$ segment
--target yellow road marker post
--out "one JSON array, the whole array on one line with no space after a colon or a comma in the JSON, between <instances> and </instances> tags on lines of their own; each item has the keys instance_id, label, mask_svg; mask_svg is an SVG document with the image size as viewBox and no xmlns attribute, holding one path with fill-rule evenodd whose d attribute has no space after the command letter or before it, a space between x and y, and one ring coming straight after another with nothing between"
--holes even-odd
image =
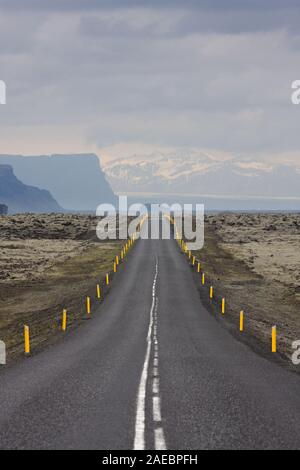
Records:
<instances>
[{"instance_id":1,"label":"yellow road marker post","mask_svg":"<svg viewBox=\"0 0 300 470\"><path fill-rule=\"evenodd\" d=\"M119 266L119 256L117 256L116 259L116 265Z\"/></svg>"},{"instance_id":2,"label":"yellow road marker post","mask_svg":"<svg viewBox=\"0 0 300 470\"><path fill-rule=\"evenodd\" d=\"M117 271L117 266L115 261L114 263L113 270L115 274Z\"/></svg>"},{"instance_id":3,"label":"yellow road marker post","mask_svg":"<svg viewBox=\"0 0 300 470\"><path fill-rule=\"evenodd\" d=\"M99 283L97 286L97 297L100 301L101 297L101 289Z\"/></svg>"},{"instance_id":4,"label":"yellow road marker post","mask_svg":"<svg viewBox=\"0 0 300 470\"><path fill-rule=\"evenodd\" d=\"M30 353L30 332L29 327L25 325L24 328L24 349L25 355L29 355Z\"/></svg>"},{"instance_id":5,"label":"yellow road marker post","mask_svg":"<svg viewBox=\"0 0 300 470\"><path fill-rule=\"evenodd\" d=\"M225 298L223 298L222 301L222 307L221 308L223 316L225 313Z\"/></svg>"},{"instance_id":6,"label":"yellow road marker post","mask_svg":"<svg viewBox=\"0 0 300 470\"><path fill-rule=\"evenodd\" d=\"M277 351L277 328L278 327L274 326L272 328L272 353L276 353Z\"/></svg>"},{"instance_id":7,"label":"yellow road marker post","mask_svg":"<svg viewBox=\"0 0 300 470\"><path fill-rule=\"evenodd\" d=\"M196 260L195 255L193 258L193 266L195 266Z\"/></svg>"},{"instance_id":8,"label":"yellow road marker post","mask_svg":"<svg viewBox=\"0 0 300 470\"><path fill-rule=\"evenodd\" d=\"M106 285L109 285L109 274L106 274Z\"/></svg>"},{"instance_id":9,"label":"yellow road marker post","mask_svg":"<svg viewBox=\"0 0 300 470\"><path fill-rule=\"evenodd\" d=\"M63 310L62 321L62 331L64 331L64 333L67 329L67 310L65 309Z\"/></svg>"},{"instance_id":10,"label":"yellow road marker post","mask_svg":"<svg viewBox=\"0 0 300 470\"><path fill-rule=\"evenodd\" d=\"M202 285L205 285L205 273L203 273L202 276Z\"/></svg>"},{"instance_id":11,"label":"yellow road marker post","mask_svg":"<svg viewBox=\"0 0 300 470\"><path fill-rule=\"evenodd\" d=\"M198 273L202 272L201 271L201 263L198 263Z\"/></svg>"},{"instance_id":12,"label":"yellow road marker post","mask_svg":"<svg viewBox=\"0 0 300 470\"><path fill-rule=\"evenodd\" d=\"M240 332L243 332L244 330L244 312L242 311L240 311Z\"/></svg>"},{"instance_id":13,"label":"yellow road marker post","mask_svg":"<svg viewBox=\"0 0 300 470\"><path fill-rule=\"evenodd\" d=\"M91 301L90 297L87 297L86 302L87 314L90 315L91 313Z\"/></svg>"},{"instance_id":14,"label":"yellow road marker post","mask_svg":"<svg viewBox=\"0 0 300 470\"><path fill-rule=\"evenodd\" d=\"M213 299L213 288L211 285L210 290L210 299Z\"/></svg>"}]
</instances>

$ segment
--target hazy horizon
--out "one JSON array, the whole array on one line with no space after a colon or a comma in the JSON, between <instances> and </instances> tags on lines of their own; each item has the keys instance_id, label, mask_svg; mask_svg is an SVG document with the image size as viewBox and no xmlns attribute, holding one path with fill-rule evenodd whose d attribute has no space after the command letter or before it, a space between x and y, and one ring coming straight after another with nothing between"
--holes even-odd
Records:
<instances>
[{"instance_id":1,"label":"hazy horizon","mask_svg":"<svg viewBox=\"0 0 300 470\"><path fill-rule=\"evenodd\" d=\"M257 197L300 198L300 184L297 191L297 178L300 182L299 107L291 103L292 82L299 79L300 47L299 19L300 7L294 0L226 2L201 0L180 2L176 0L111 2L105 0L45 1L0 0L0 79L5 81L7 88L7 104L0 107L1 154L20 154L24 155L96 153L115 192L132 191L138 193L144 187L154 193L169 192L189 193L191 184L194 192L207 194L201 178L208 174L213 182L213 171L219 175L210 195L240 197L252 197L257 186ZM190 175L181 170L185 160L191 167ZM218 188L223 177L228 180L228 188ZM239 173L247 182L238 186L236 177ZM117 175L115 161L119 167Z\"/></svg>"}]
</instances>

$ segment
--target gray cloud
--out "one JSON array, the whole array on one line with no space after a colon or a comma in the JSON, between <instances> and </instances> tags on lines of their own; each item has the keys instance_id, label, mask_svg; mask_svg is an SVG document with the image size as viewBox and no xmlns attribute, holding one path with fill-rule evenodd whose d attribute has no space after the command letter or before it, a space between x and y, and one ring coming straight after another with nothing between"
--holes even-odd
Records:
<instances>
[{"instance_id":1,"label":"gray cloud","mask_svg":"<svg viewBox=\"0 0 300 470\"><path fill-rule=\"evenodd\" d=\"M111 11L141 9L150 10L157 9L169 11L179 10L186 13L168 34L189 34L196 32L242 33L249 31L266 31L281 28L297 32L299 22L299 4L298 0L252 0L195 0L84 0L25 0L0 0L0 11L11 11L73 13L96 13L100 11ZM98 23L103 34L113 32L118 35L128 32L121 18L112 25ZM97 30L97 20L93 21L91 17L89 20L90 32Z\"/></svg>"},{"instance_id":2,"label":"gray cloud","mask_svg":"<svg viewBox=\"0 0 300 470\"><path fill-rule=\"evenodd\" d=\"M189 7L198 8L226 10L230 8L239 9L257 8L264 9L272 9L284 6L295 7L299 6L298 0L264 0L263 5L261 0L229 0L225 3L224 0L26 0L25 4L23 0L1 0L0 7L8 9L16 8L37 9L74 10L91 8L96 9L106 7L111 9L113 7L130 7L134 6L161 7L167 7L174 8L181 7L185 8Z\"/></svg>"},{"instance_id":3,"label":"gray cloud","mask_svg":"<svg viewBox=\"0 0 300 470\"><path fill-rule=\"evenodd\" d=\"M69 142L70 150L79 132L85 137L87 151L93 144L100 147L119 142L140 141L167 145L211 147L238 152L285 151L299 149L299 107L290 105L291 82L299 77L300 49L300 36L297 30L300 8L295 1L233 1L112 1L71 0L33 1L0 0L0 72L8 87L8 104L0 110L1 141L7 152L14 152L16 143L21 145L25 127L33 139L43 134L44 153L60 152L60 139L53 139L53 133L43 129L60 129L60 134ZM32 153L32 149L24 139L24 153ZM11 138L13 128L15 139Z\"/></svg>"}]
</instances>

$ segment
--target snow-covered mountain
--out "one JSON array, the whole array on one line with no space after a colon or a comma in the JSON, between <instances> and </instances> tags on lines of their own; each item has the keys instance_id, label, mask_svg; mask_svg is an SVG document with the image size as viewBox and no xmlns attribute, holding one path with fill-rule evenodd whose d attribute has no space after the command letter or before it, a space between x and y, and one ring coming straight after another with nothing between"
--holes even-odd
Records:
<instances>
[{"instance_id":1,"label":"snow-covered mountain","mask_svg":"<svg viewBox=\"0 0 300 470\"><path fill-rule=\"evenodd\" d=\"M104 162L104 169L107 178L115 191L128 193L137 192L148 193L220 195L239 197L255 196L260 197L300 197L300 162L277 162L270 160L255 160L251 157L236 157L220 152L212 152L203 150L181 150L179 151L159 151L142 155L138 154L123 158L113 158Z\"/></svg>"}]
</instances>

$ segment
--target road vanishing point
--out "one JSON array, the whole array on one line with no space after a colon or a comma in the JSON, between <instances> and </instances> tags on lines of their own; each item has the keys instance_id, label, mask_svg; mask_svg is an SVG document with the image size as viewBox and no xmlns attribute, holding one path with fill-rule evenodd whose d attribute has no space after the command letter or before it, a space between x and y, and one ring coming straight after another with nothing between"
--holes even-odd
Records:
<instances>
[{"instance_id":1,"label":"road vanishing point","mask_svg":"<svg viewBox=\"0 0 300 470\"><path fill-rule=\"evenodd\" d=\"M91 319L45 350L25 360L19 361L0 371L1 402L0 407L0 449L7 449L184 450L219 449L300 449L300 377L258 355L250 348L233 337L204 306L192 272L176 240L139 240L113 280L110 292L98 308L94 308Z\"/></svg>"}]
</instances>

